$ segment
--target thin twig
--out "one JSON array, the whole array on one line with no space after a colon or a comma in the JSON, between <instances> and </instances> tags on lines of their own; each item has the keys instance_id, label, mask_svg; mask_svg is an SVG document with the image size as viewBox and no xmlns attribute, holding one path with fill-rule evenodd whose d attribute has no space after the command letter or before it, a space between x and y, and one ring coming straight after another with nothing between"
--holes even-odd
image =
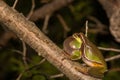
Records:
<instances>
[{"instance_id":1,"label":"thin twig","mask_svg":"<svg viewBox=\"0 0 120 80\"><path fill-rule=\"evenodd\" d=\"M70 29L67 24L63 18L60 14L57 14L57 17L62 25L62 26L64 30L64 36L65 38L67 34L70 30Z\"/></svg>"},{"instance_id":2,"label":"thin twig","mask_svg":"<svg viewBox=\"0 0 120 80\"><path fill-rule=\"evenodd\" d=\"M60 14L57 14L57 17L62 25L65 31L70 31L70 29L63 18Z\"/></svg>"},{"instance_id":3,"label":"thin twig","mask_svg":"<svg viewBox=\"0 0 120 80\"><path fill-rule=\"evenodd\" d=\"M25 65L26 69L28 65L27 63L26 56L26 52L27 48L26 50L26 45L24 41L22 39L23 51L23 61Z\"/></svg>"},{"instance_id":4,"label":"thin twig","mask_svg":"<svg viewBox=\"0 0 120 80\"><path fill-rule=\"evenodd\" d=\"M120 52L120 49L110 48L98 47L100 50L109 51ZM106 58L105 61L109 61L114 60L120 58L120 54L118 55L116 55L109 58Z\"/></svg>"},{"instance_id":5,"label":"thin twig","mask_svg":"<svg viewBox=\"0 0 120 80\"><path fill-rule=\"evenodd\" d=\"M62 77L65 75L61 73L61 74L54 75L50 76L51 79L55 78Z\"/></svg>"},{"instance_id":6,"label":"thin twig","mask_svg":"<svg viewBox=\"0 0 120 80\"><path fill-rule=\"evenodd\" d=\"M18 2L18 0L15 0L15 1L12 7L14 9L16 6Z\"/></svg>"},{"instance_id":7,"label":"thin twig","mask_svg":"<svg viewBox=\"0 0 120 80\"><path fill-rule=\"evenodd\" d=\"M13 49L12 51L20 54L23 55L23 52L22 52L18 50Z\"/></svg>"},{"instance_id":8,"label":"thin twig","mask_svg":"<svg viewBox=\"0 0 120 80\"><path fill-rule=\"evenodd\" d=\"M85 29L86 27L85 31L85 35L87 38L88 30L88 21L86 21Z\"/></svg>"},{"instance_id":9,"label":"thin twig","mask_svg":"<svg viewBox=\"0 0 120 80\"><path fill-rule=\"evenodd\" d=\"M33 13L35 6L35 0L32 0L32 6L30 11L28 15L27 14L27 19L31 19L30 18Z\"/></svg>"},{"instance_id":10,"label":"thin twig","mask_svg":"<svg viewBox=\"0 0 120 80\"><path fill-rule=\"evenodd\" d=\"M110 48L98 47L100 50L108 51L119 52L120 52L120 49Z\"/></svg>"},{"instance_id":11,"label":"thin twig","mask_svg":"<svg viewBox=\"0 0 120 80\"><path fill-rule=\"evenodd\" d=\"M109 61L111 61L117 59L119 59L120 58L120 54L118 55L116 55L109 58L107 58L104 60L108 62Z\"/></svg>"},{"instance_id":12,"label":"thin twig","mask_svg":"<svg viewBox=\"0 0 120 80\"><path fill-rule=\"evenodd\" d=\"M48 32L47 28L48 24L51 14L49 14L45 16L45 19L44 24L42 30L44 33L48 33Z\"/></svg>"},{"instance_id":13,"label":"thin twig","mask_svg":"<svg viewBox=\"0 0 120 80\"><path fill-rule=\"evenodd\" d=\"M24 72L20 73L16 80L20 80L23 74L23 73Z\"/></svg>"},{"instance_id":14,"label":"thin twig","mask_svg":"<svg viewBox=\"0 0 120 80\"><path fill-rule=\"evenodd\" d=\"M46 61L46 59L42 59L38 64L36 64L31 67L27 68L22 72L20 73L16 80L20 80L24 73L40 65L44 62Z\"/></svg>"},{"instance_id":15,"label":"thin twig","mask_svg":"<svg viewBox=\"0 0 120 80\"><path fill-rule=\"evenodd\" d=\"M46 59L42 59L39 63L32 66L26 69L25 71L28 71L40 65L44 62L46 61Z\"/></svg>"},{"instance_id":16,"label":"thin twig","mask_svg":"<svg viewBox=\"0 0 120 80\"><path fill-rule=\"evenodd\" d=\"M107 27L107 26L102 23L96 18L92 16L88 16L88 19L92 20L92 21L96 23L91 25L95 28L94 29L90 29L89 32L94 33L99 33L99 32L103 34L108 34ZM96 28L96 26L97 26L97 27Z\"/></svg>"},{"instance_id":17,"label":"thin twig","mask_svg":"<svg viewBox=\"0 0 120 80\"><path fill-rule=\"evenodd\" d=\"M18 50L13 49L11 50L10 51L18 53L21 55L22 55L23 58L23 52ZM26 58L27 61L32 62L32 60L28 58Z\"/></svg>"},{"instance_id":18,"label":"thin twig","mask_svg":"<svg viewBox=\"0 0 120 80\"><path fill-rule=\"evenodd\" d=\"M119 71L120 71L120 68L113 68L108 70L110 71L108 72Z\"/></svg>"}]
</instances>

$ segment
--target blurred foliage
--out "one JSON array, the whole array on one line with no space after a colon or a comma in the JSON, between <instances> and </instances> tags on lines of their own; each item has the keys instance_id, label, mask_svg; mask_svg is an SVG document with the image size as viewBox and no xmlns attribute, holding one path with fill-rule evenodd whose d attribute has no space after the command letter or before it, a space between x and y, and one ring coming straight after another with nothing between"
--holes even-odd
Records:
<instances>
[{"instance_id":1,"label":"blurred foliage","mask_svg":"<svg viewBox=\"0 0 120 80\"><path fill-rule=\"evenodd\" d=\"M102 23L106 25L106 30L107 34L103 34L99 32L94 33L90 32L88 34L88 38L94 43L98 46L106 47L119 48L120 48L120 44L116 42L109 32L109 28L107 26L109 26L109 21L105 12L101 5L96 1L98 0L75 0L74 2L66 7L62 8L54 13L52 15L49 21L47 31L48 29L48 33L46 35L55 43L60 47L62 48L62 45L65 38L71 35L76 32L83 32L84 34L85 26L85 21L88 20L89 20L89 31L92 28L98 28L98 26L94 26L90 25L90 24L94 24L96 23L88 18L88 16L93 16L97 19ZM23 72L26 68L23 62L23 56L20 54L12 50L15 50L22 51L22 44L20 40L18 39L11 39L6 46L1 46L0 51L0 80L15 80L18 76L19 74ZM51 74L52 75L55 75L61 73L51 64L47 61L39 65L36 64L38 64L43 58L38 56L37 53L28 46L27 47L27 59L29 71L25 71L20 80L67 80L69 79L64 76L59 78L50 79ZM120 63L119 59L117 60L115 60L107 62L109 70L109 72L105 74L104 80L113 80L111 79L119 80L120 70ZM31 0L19 0L17 5L16 8L19 12L24 14L25 16L28 14L31 7ZM56 16L58 14L60 14L63 18L65 22L68 26L70 29L70 31L66 33L63 32L65 32L62 25L59 20ZM113 56L118 54L118 53L107 51L102 51L102 52L106 58L109 57ZM35 21L36 25L42 30L44 19L40 19L37 21ZM47 3L41 3L40 0L35 0L36 5L35 9L39 8L45 5ZM4 0L5 2L11 6L13 5L14 1L15 0ZM0 35L2 35L4 33L3 28L0 28ZM118 70L113 70L111 69L115 69L118 68ZM38 65L37 66L36 66L32 68L34 65ZM50 0L48 1L52 2ZM66 36L63 35L66 34ZM43 1L45 0L41 0Z\"/></svg>"}]
</instances>

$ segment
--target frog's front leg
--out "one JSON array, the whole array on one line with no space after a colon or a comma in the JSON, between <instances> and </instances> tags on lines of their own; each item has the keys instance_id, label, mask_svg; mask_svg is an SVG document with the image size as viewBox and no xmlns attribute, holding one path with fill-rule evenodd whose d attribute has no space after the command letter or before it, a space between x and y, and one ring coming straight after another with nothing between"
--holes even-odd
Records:
<instances>
[{"instance_id":1,"label":"frog's front leg","mask_svg":"<svg viewBox=\"0 0 120 80\"><path fill-rule=\"evenodd\" d=\"M72 61L72 64L75 70L77 70L77 71L86 75L90 75L89 74L88 72L90 68L85 65L81 64L77 62Z\"/></svg>"}]
</instances>

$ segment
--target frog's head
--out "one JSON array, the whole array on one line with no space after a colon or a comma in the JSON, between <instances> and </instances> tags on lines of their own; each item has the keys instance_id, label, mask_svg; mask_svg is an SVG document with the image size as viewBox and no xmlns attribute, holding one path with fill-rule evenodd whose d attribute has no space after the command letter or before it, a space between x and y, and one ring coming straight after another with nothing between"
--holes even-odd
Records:
<instances>
[{"instance_id":1,"label":"frog's head","mask_svg":"<svg viewBox=\"0 0 120 80\"><path fill-rule=\"evenodd\" d=\"M76 33L66 39L64 42L63 46L65 51L69 56L72 60L77 60L81 58L81 56L83 48L83 42L81 38L82 33L81 35L81 33Z\"/></svg>"}]
</instances>

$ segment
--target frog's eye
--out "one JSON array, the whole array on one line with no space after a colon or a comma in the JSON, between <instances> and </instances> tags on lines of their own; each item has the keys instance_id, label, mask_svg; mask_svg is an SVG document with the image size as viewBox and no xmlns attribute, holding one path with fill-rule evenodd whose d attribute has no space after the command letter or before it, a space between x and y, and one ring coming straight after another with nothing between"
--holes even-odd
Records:
<instances>
[{"instance_id":1,"label":"frog's eye","mask_svg":"<svg viewBox=\"0 0 120 80\"><path fill-rule=\"evenodd\" d=\"M83 53L79 50L75 50L72 52L71 59L73 60L77 60L81 58L81 53Z\"/></svg>"},{"instance_id":2,"label":"frog's eye","mask_svg":"<svg viewBox=\"0 0 120 80\"><path fill-rule=\"evenodd\" d=\"M69 44L71 48L76 49L80 49L81 48L81 44L76 40L74 40L69 43Z\"/></svg>"},{"instance_id":3,"label":"frog's eye","mask_svg":"<svg viewBox=\"0 0 120 80\"><path fill-rule=\"evenodd\" d=\"M82 44L82 41L78 35L79 34L73 34L73 37L72 35L73 39L69 44L71 48L76 49L80 49Z\"/></svg>"}]
</instances>

